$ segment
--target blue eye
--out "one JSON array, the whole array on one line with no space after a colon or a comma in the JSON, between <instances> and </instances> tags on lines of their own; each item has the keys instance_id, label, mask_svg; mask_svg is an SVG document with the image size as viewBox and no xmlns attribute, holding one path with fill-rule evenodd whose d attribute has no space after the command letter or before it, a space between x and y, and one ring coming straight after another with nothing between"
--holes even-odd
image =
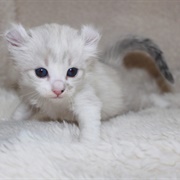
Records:
<instances>
[{"instance_id":1,"label":"blue eye","mask_svg":"<svg viewBox=\"0 0 180 180\"><path fill-rule=\"evenodd\" d=\"M74 67L69 69L68 68L67 75L69 77L75 77L78 72L78 69Z\"/></svg>"},{"instance_id":2,"label":"blue eye","mask_svg":"<svg viewBox=\"0 0 180 180\"><path fill-rule=\"evenodd\" d=\"M44 68L39 68L35 69L35 72L38 77L42 78L48 76L48 71Z\"/></svg>"}]
</instances>

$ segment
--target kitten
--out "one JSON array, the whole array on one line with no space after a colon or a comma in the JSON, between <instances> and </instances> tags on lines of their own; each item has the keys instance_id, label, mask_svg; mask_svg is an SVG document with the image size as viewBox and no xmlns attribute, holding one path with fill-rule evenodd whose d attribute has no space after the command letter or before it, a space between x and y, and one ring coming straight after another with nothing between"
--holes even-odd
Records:
<instances>
[{"instance_id":1,"label":"kitten","mask_svg":"<svg viewBox=\"0 0 180 180\"><path fill-rule=\"evenodd\" d=\"M80 31L74 29L67 26L55 24L47 24L27 30L21 25L15 25L5 33L5 37L8 42L8 47L10 52L13 57L13 62L18 73L17 80L19 87L19 92L22 99L22 103L17 109L13 115L13 120L20 120L29 119L37 110L45 116L55 120L60 119L70 121L77 121L79 125L81 140L90 141L98 141L100 134L100 128L101 120L106 120L123 113L124 109L124 92L122 82L122 78L117 67L121 66L119 62L122 54L136 49L144 51L152 57L165 78L172 82L173 78L163 58L162 53L156 45L151 40L145 39L132 38L118 43L109 50L108 54L105 55L105 59L109 59L109 61L114 61L116 68L110 66L98 60L97 55L97 48L100 37L99 31L90 26L82 26Z\"/></svg>"}]
</instances>

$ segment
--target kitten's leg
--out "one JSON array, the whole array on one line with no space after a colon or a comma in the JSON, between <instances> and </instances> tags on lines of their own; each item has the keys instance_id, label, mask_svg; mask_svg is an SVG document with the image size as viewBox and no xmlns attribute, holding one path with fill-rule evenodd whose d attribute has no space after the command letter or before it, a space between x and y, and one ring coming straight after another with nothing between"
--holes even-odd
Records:
<instances>
[{"instance_id":1,"label":"kitten's leg","mask_svg":"<svg viewBox=\"0 0 180 180\"><path fill-rule=\"evenodd\" d=\"M89 87L90 88L85 89L77 94L74 101L74 113L76 114L78 123L79 123L80 133L80 140L84 142L95 142L99 141L100 137L100 133L101 117L101 108L102 106L100 101L96 95L95 94L93 90Z\"/></svg>"},{"instance_id":2,"label":"kitten's leg","mask_svg":"<svg viewBox=\"0 0 180 180\"><path fill-rule=\"evenodd\" d=\"M25 120L29 119L32 115L32 111L29 106L30 105L24 104L26 103L21 103L16 109L14 113L12 115L12 120L17 120L15 121L21 120Z\"/></svg>"}]
</instances>

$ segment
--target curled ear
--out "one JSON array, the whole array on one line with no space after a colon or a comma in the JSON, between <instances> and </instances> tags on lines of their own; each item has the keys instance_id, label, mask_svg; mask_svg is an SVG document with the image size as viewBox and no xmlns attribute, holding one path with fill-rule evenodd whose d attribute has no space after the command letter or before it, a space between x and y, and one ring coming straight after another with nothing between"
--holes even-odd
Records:
<instances>
[{"instance_id":1,"label":"curled ear","mask_svg":"<svg viewBox=\"0 0 180 180\"><path fill-rule=\"evenodd\" d=\"M11 45L15 47L19 47L23 46L24 43L27 42L27 41L29 38L30 37L24 27L20 24L14 24L12 27L12 28L5 32L5 38L8 42Z\"/></svg>"},{"instance_id":2,"label":"curled ear","mask_svg":"<svg viewBox=\"0 0 180 180\"><path fill-rule=\"evenodd\" d=\"M83 39L86 51L91 54L92 53L96 53L98 43L101 37L99 32L93 27L88 25L84 26L82 26L81 31L81 35Z\"/></svg>"}]
</instances>

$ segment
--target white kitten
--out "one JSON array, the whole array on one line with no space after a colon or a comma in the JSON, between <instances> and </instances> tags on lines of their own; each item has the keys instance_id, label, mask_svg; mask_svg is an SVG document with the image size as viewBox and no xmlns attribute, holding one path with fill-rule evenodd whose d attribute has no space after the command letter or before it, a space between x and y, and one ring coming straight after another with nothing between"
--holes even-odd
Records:
<instances>
[{"instance_id":1,"label":"white kitten","mask_svg":"<svg viewBox=\"0 0 180 180\"><path fill-rule=\"evenodd\" d=\"M89 26L83 26L80 31L71 28L67 26L63 26L55 24L46 24L26 31L22 25L15 25L13 28L6 32L5 36L8 42L9 51L13 57L15 66L18 72L18 80L20 95L22 98L22 103L13 115L13 119L20 120L29 119L37 110L43 115L55 120L60 119L70 121L77 121L79 125L82 140L90 141L94 141L98 140L100 133L100 120L105 120L118 115L124 111L124 93L120 71L97 60L96 56L97 52L97 46L100 39L100 35L97 30ZM116 63L119 67L120 56L116 51L121 50L117 48L112 48L106 57L110 59L119 59L119 61ZM135 44L133 49L133 45L123 45L124 41L122 44L126 50L138 49L146 51L148 53L153 56L154 51L148 52L147 49L140 48L140 44L140 43ZM156 61L162 73L168 70L168 68L161 68L161 64L164 65L162 61ZM141 47L149 46L147 42ZM152 57L156 60L163 58ZM134 42L140 40L134 38ZM112 57L108 56L113 53ZM164 76L168 79L169 76Z\"/></svg>"}]
</instances>

